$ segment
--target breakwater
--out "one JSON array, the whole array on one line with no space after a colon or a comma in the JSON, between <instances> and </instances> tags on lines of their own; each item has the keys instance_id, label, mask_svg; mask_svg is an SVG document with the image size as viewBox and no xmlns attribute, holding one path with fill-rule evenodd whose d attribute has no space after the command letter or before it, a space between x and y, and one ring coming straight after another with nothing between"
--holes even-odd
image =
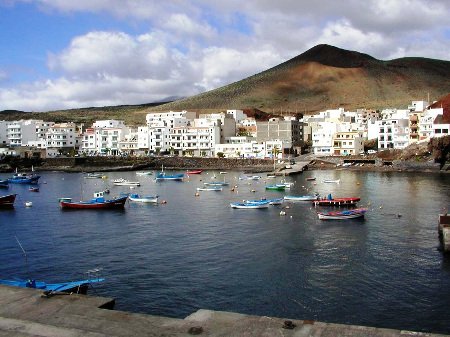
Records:
<instances>
[{"instance_id":1,"label":"breakwater","mask_svg":"<svg viewBox=\"0 0 450 337\"><path fill-rule=\"evenodd\" d=\"M17 167L19 170L28 169L33 165L34 169L41 171L87 172L102 171L129 171L143 169L161 169L161 167L168 169L207 169L228 170L237 169L255 172L265 172L273 170L273 161L266 159L240 159L189 157L87 157L69 157L65 158L49 158L33 161L29 159L16 160L12 163L6 163L3 167L3 172L12 171Z\"/></svg>"}]
</instances>

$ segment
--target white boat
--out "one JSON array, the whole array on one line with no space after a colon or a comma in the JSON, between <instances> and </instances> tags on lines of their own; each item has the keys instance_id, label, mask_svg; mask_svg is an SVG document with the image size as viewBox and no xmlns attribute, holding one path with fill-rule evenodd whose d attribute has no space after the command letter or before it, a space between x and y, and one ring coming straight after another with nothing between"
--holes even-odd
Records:
<instances>
[{"instance_id":1,"label":"white boat","mask_svg":"<svg viewBox=\"0 0 450 337\"><path fill-rule=\"evenodd\" d=\"M281 181L283 182L279 183L279 185L284 185L286 189L290 189L292 186L293 188L294 182L287 182Z\"/></svg>"},{"instance_id":2,"label":"white boat","mask_svg":"<svg viewBox=\"0 0 450 337\"><path fill-rule=\"evenodd\" d=\"M319 199L320 197L320 196L316 194L314 195L306 195L298 196L290 195L284 196L284 200L289 201L313 201Z\"/></svg>"},{"instance_id":3,"label":"white boat","mask_svg":"<svg viewBox=\"0 0 450 337\"><path fill-rule=\"evenodd\" d=\"M140 182L135 181L131 181L121 178L113 180L113 184L117 186L140 186Z\"/></svg>"},{"instance_id":4,"label":"white boat","mask_svg":"<svg viewBox=\"0 0 450 337\"><path fill-rule=\"evenodd\" d=\"M230 203L230 206L235 209L264 209L269 207L269 201L262 201L258 202L240 202Z\"/></svg>"},{"instance_id":5,"label":"white boat","mask_svg":"<svg viewBox=\"0 0 450 337\"><path fill-rule=\"evenodd\" d=\"M149 203L158 203L158 199L159 197L158 195L150 196L141 196L138 194L130 194L128 197L129 200L134 202Z\"/></svg>"},{"instance_id":6,"label":"white boat","mask_svg":"<svg viewBox=\"0 0 450 337\"><path fill-rule=\"evenodd\" d=\"M151 175L154 173L151 171L138 171L137 170L136 175L140 176Z\"/></svg>"},{"instance_id":7,"label":"white boat","mask_svg":"<svg viewBox=\"0 0 450 337\"><path fill-rule=\"evenodd\" d=\"M335 180L327 179L322 181L324 182L322 183L340 183L340 179Z\"/></svg>"},{"instance_id":8,"label":"white boat","mask_svg":"<svg viewBox=\"0 0 450 337\"><path fill-rule=\"evenodd\" d=\"M90 179L99 179L106 178L106 176L100 173L89 173L83 178Z\"/></svg>"},{"instance_id":9,"label":"white boat","mask_svg":"<svg viewBox=\"0 0 450 337\"><path fill-rule=\"evenodd\" d=\"M197 187L197 191L221 191L224 189L220 186L208 186L204 187Z\"/></svg>"},{"instance_id":10,"label":"white boat","mask_svg":"<svg viewBox=\"0 0 450 337\"><path fill-rule=\"evenodd\" d=\"M204 185L209 186L228 186L229 184L230 183L223 181L225 182L221 182L216 181L212 182L205 182Z\"/></svg>"}]
</instances>

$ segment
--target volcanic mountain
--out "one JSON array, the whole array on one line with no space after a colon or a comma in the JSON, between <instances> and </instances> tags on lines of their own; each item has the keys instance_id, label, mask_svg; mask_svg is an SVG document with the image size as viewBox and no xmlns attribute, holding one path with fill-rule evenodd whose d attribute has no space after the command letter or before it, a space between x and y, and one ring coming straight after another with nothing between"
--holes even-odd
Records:
<instances>
[{"instance_id":1,"label":"volcanic mountain","mask_svg":"<svg viewBox=\"0 0 450 337\"><path fill-rule=\"evenodd\" d=\"M322 44L314 47L300 55L272 68L229 85L194 96L159 106L151 110L171 110L234 109L254 108L268 112L290 111L295 112L313 112L340 107L347 109L368 108L379 109L392 107L403 108L414 100L436 100L450 93L450 61L413 57L402 58L386 61L379 60L366 54Z\"/></svg>"}]
</instances>

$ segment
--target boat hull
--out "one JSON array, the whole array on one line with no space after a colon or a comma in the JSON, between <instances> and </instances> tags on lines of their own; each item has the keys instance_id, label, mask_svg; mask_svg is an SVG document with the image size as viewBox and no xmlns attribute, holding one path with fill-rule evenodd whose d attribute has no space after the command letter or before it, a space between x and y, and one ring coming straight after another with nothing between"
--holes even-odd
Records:
<instances>
[{"instance_id":1,"label":"boat hull","mask_svg":"<svg viewBox=\"0 0 450 337\"><path fill-rule=\"evenodd\" d=\"M40 176L27 177L23 177L19 176L19 177L8 178L7 181L12 184L37 184L40 177Z\"/></svg>"},{"instance_id":2,"label":"boat hull","mask_svg":"<svg viewBox=\"0 0 450 337\"><path fill-rule=\"evenodd\" d=\"M63 209L97 209L95 210L102 209L123 209L128 198L128 196L125 196L114 199L102 201L82 201L78 202L64 201L65 200L60 201L60 207Z\"/></svg>"},{"instance_id":3,"label":"boat hull","mask_svg":"<svg viewBox=\"0 0 450 337\"><path fill-rule=\"evenodd\" d=\"M295 202L296 201L314 201L318 199L318 197L313 195L305 195L303 196L286 196L285 195L284 200L289 201Z\"/></svg>"},{"instance_id":4,"label":"boat hull","mask_svg":"<svg viewBox=\"0 0 450 337\"><path fill-rule=\"evenodd\" d=\"M129 200L133 202L146 203L158 203L158 200L159 196L143 196L141 197L137 195L137 196L130 195L129 198Z\"/></svg>"},{"instance_id":5,"label":"boat hull","mask_svg":"<svg viewBox=\"0 0 450 337\"><path fill-rule=\"evenodd\" d=\"M230 206L235 209L265 209L269 207L269 202L267 201L265 202L255 202L235 203L230 203Z\"/></svg>"},{"instance_id":6,"label":"boat hull","mask_svg":"<svg viewBox=\"0 0 450 337\"><path fill-rule=\"evenodd\" d=\"M14 203L16 198L16 194L9 194L11 195L1 196L0 197L0 207L5 208L10 208L14 206Z\"/></svg>"},{"instance_id":7,"label":"boat hull","mask_svg":"<svg viewBox=\"0 0 450 337\"><path fill-rule=\"evenodd\" d=\"M321 220L342 220L359 218L363 218L367 210L365 209L353 209L355 210L350 210L338 212L336 212L318 213L318 218Z\"/></svg>"},{"instance_id":8,"label":"boat hull","mask_svg":"<svg viewBox=\"0 0 450 337\"><path fill-rule=\"evenodd\" d=\"M96 279L92 279L76 281L61 283L48 283L39 281L29 280L0 280L0 285L16 286L14 287L29 288L38 289L47 291L52 292L56 291L63 292L82 294L86 294L89 287L92 283L97 283L105 280L102 278L98 278Z\"/></svg>"},{"instance_id":9,"label":"boat hull","mask_svg":"<svg viewBox=\"0 0 450 337\"><path fill-rule=\"evenodd\" d=\"M360 199L361 198L344 198L326 199L322 199L313 201L314 205L317 206L338 206L336 207L345 206L355 206Z\"/></svg>"},{"instance_id":10,"label":"boat hull","mask_svg":"<svg viewBox=\"0 0 450 337\"><path fill-rule=\"evenodd\" d=\"M204 171L202 170L192 170L185 172L190 175L196 174L200 174Z\"/></svg>"}]
</instances>

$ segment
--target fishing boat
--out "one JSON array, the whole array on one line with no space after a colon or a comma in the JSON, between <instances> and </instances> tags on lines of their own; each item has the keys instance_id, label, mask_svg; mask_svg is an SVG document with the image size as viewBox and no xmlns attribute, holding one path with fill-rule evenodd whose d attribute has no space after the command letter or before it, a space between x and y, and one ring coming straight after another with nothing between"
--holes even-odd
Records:
<instances>
[{"instance_id":1,"label":"fishing boat","mask_svg":"<svg viewBox=\"0 0 450 337\"><path fill-rule=\"evenodd\" d=\"M321 220L343 220L347 219L360 218L364 217L365 213L367 212L367 208L359 208L355 209L339 211L323 212L318 212L318 218Z\"/></svg>"},{"instance_id":2,"label":"fishing boat","mask_svg":"<svg viewBox=\"0 0 450 337\"><path fill-rule=\"evenodd\" d=\"M136 175L140 176L153 175L153 172L151 171L138 171L137 170Z\"/></svg>"},{"instance_id":3,"label":"fishing boat","mask_svg":"<svg viewBox=\"0 0 450 337\"><path fill-rule=\"evenodd\" d=\"M225 182L214 181L212 182L204 182L204 185L207 186L228 186L229 184L230 183L223 181Z\"/></svg>"},{"instance_id":4,"label":"fishing boat","mask_svg":"<svg viewBox=\"0 0 450 337\"><path fill-rule=\"evenodd\" d=\"M326 179L328 180L323 180L323 183L334 183L338 184L340 183L340 179L334 180Z\"/></svg>"},{"instance_id":5,"label":"fishing boat","mask_svg":"<svg viewBox=\"0 0 450 337\"><path fill-rule=\"evenodd\" d=\"M48 294L54 292L62 292L82 294L86 294L89 286L94 283L104 282L104 278L96 278L94 279L89 279L76 281L72 281L59 283L48 283L31 279L25 280L10 280L0 279L0 284L3 285L19 287L26 288L31 288L43 290Z\"/></svg>"},{"instance_id":6,"label":"fishing boat","mask_svg":"<svg viewBox=\"0 0 450 337\"><path fill-rule=\"evenodd\" d=\"M276 184L274 185L266 185L265 188L266 190L270 190L283 191L287 188L286 187L284 184Z\"/></svg>"},{"instance_id":7,"label":"fishing boat","mask_svg":"<svg viewBox=\"0 0 450 337\"><path fill-rule=\"evenodd\" d=\"M230 203L230 206L235 209L264 209L269 207L269 202L266 200L262 201L254 202L249 202L243 201L245 202L240 202Z\"/></svg>"},{"instance_id":8,"label":"fishing boat","mask_svg":"<svg viewBox=\"0 0 450 337\"><path fill-rule=\"evenodd\" d=\"M203 187L197 187L197 191L221 191L223 190L222 186L207 186Z\"/></svg>"},{"instance_id":9,"label":"fishing boat","mask_svg":"<svg viewBox=\"0 0 450 337\"><path fill-rule=\"evenodd\" d=\"M87 175L83 177L86 179L101 179L107 177L100 173L87 173Z\"/></svg>"},{"instance_id":10,"label":"fishing boat","mask_svg":"<svg viewBox=\"0 0 450 337\"><path fill-rule=\"evenodd\" d=\"M103 196L103 192L96 192L91 200L75 202L70 199L70 202L67 197L60 201L59 201L61 209L123 209L126 201L128 200L128 195L124 195L111 199L105 199Z\"/></svg>"},{"instance_id":11,"label":"fishing boat","mask_svg":"<svg viewBox=\"0 0 450 337\"><path fill-rule=\"evenodd\" d=\"M339 206L337 207L344 206L355 206L360 199L359 197L348 197L346 198L329 198L314 200L313 202L314 206Z\"/></svg>"},{"instance_id":12,"label":"fishing boat","mask_svg":"<svg viewBox=\"0 0 450 337\"><path fill-rule=\"evenodd\" d=\"M8 183L19 184L37 184L40 177L40 176L33 173L18 173L16 172L12 177L7 179Z\"/></svg>"},{"instance_id":13,"label":"fishing boat","mask_svg":"<svg viewBox=\"0 0 450 337\"><path fill-rule=\"evenodd\" d=\"M182 181L184 177L184 173L176 174L169 175L164 172L159 172L156 177L156 181L167 180Z\"/></svg>"},{"instance_id":14,"label":"fishing boat","mask_svg":"<svg viewBox=\"0 0 450 337\"><path fill-rule=\"evenodd\" d=\"M14 203L16 198L16 194L9 194L11 195L0 196L0 207L5 208L9 208L14 206Z\"/></svg>"},{"instance_id":15,"label":"fishing boat","mask_svg":"<svg viewBox=\"0 0 450 337\"><path fill-rule=\"evenodd\" d=\"M189 175L200 174L204 171L200 169L197 170L189 170L185 172Z\"/></svg>"},{"instance_id":16,"label":"fishing boat","mask_svg":"<svg viewBox=\"0 0 450 337\"><path fill-rule=\"evenodd\" d=\"M158 200L159 196L157 195L152 196L150 195L145 196L141 196L138 194L130 194L128 197L130 201L136 202L147 203L158 203Z\"/></svg>"},{"instance_id":17,"label":"fishing boat","mask_svg":"<svg viewBox=\"0 0 450 337\"><path fill-rule=\"evenodd\" d=\"M294 182L287 182L283 181L280 183L276 185L284 185L286 189L289 189L294 186Z\"/></svg>"},{"instance_id":18,"label":"fishing boat","mask_svg":"<svg viewBox=\"0 0 450 337\"><path fill-rule=\"evenodd\" d=\"M259 200L248 200L244 202L249 203L255 203L268 202L270 206L271 205L281 205L285 199L281 198L270 199L263 198Z\"/></svg>"},{"instance_id":19,"label":"fishing boat","mask_svg":"<svg viewBox=\"0 0 450 337\"><path fill-rule=\"evenodd\" d=\"M113 180L113 184L117 186L140 186L140 182L135 181L131 181L121 178Z\"/></svg>"},{"instance_id":20,"label":"fishing boat","mask_svg":"<svg viewBox=\"0 0 450 337\"><path fill-rule=\"evenodd\" d=\"M318 199L321 197L317 194L313 195L304 195L298 196L292 195L284 196L284 200L293 202L298 201L313 201Z\"/></svg>"}]
</instances>

